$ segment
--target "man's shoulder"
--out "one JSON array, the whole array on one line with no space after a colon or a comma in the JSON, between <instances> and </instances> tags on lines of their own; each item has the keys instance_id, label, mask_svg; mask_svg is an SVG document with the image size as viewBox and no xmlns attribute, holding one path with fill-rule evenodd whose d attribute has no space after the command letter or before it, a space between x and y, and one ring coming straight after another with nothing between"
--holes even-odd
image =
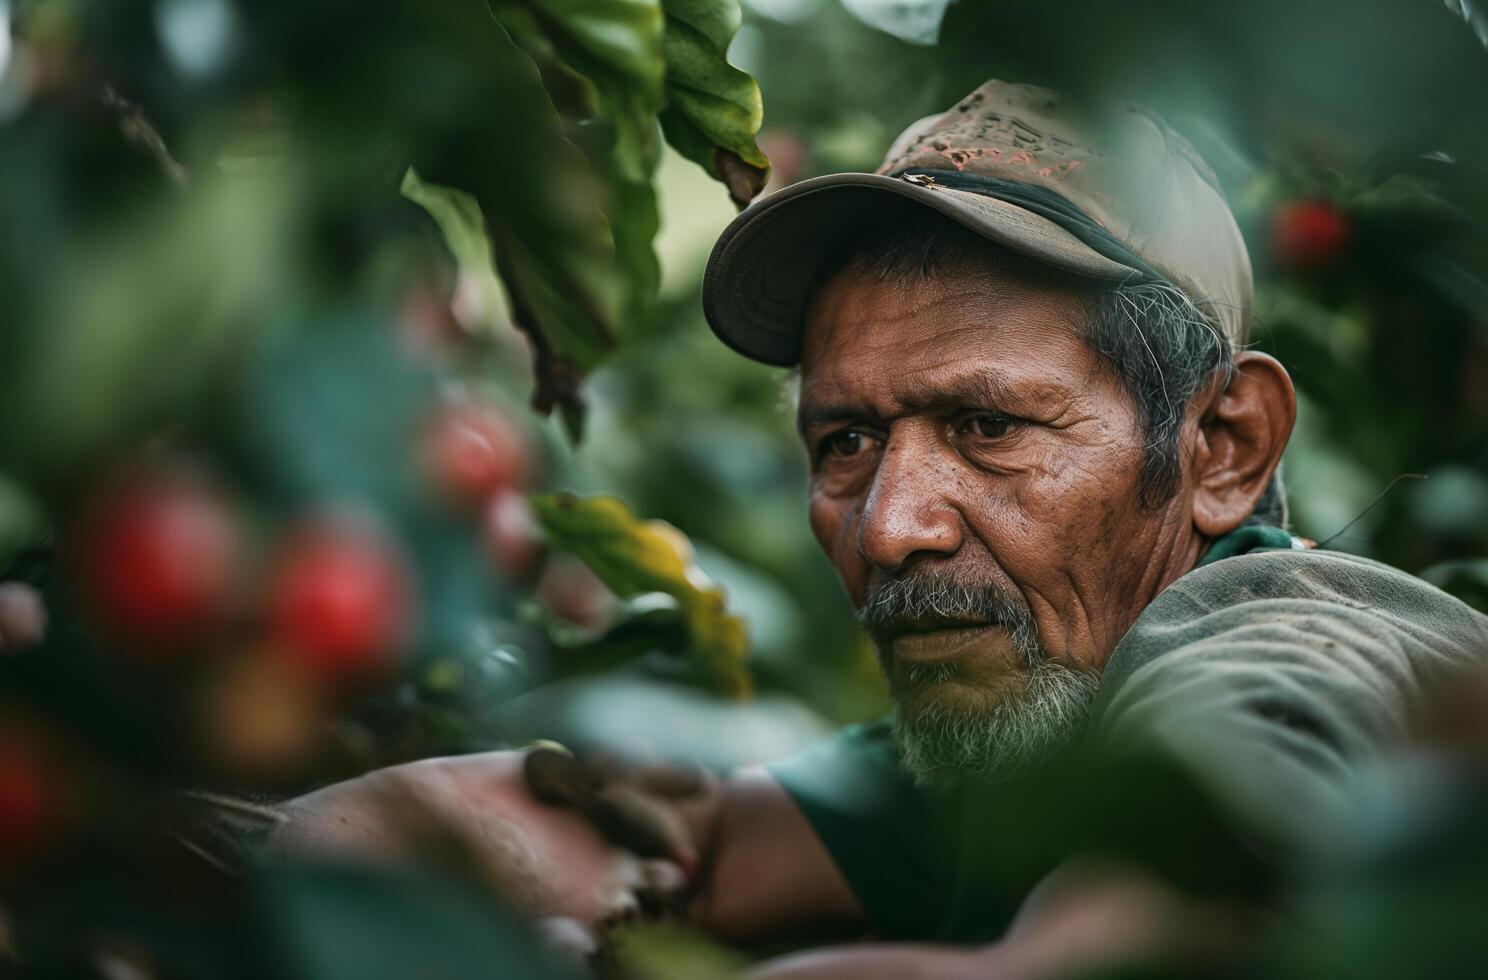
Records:
<instances>
[{"instance_id":1,"label":"man's shoulder","mask_svg":"<svg viewBox=\"0 0 1488 980\"><path fill-rule=\"evenodd\" d=\"M1335 551L1298 549L1253 551L1203 565L1176 580L1145 609L1111 655L1103 685L1107 698L1134 673L1182 650L1186 661L1238 664L1296 663L1300 656L1311 670L1358 670L1362 660L1388 666L1386 673L1411 681L1440 668L1488 663L1488 617L1416 576L1372 559Z\"/></svg>"},{"instance_id":2,"label":"man's shoulder","mask_svg":"<svg viewBox=\"0 0 1488 980\"><path fill-rule=\"evenodd\" d=\"M1281 548L1234 554L1206 563L1175 581L1143 611L1106 663L1095 708L1097 729L1105 740L1155 747L1176 757L1267 834L1307 852L1336 845L1359 803L1361 769L1406 739L1437 693L1461 674L1488 665L1488 618L1419 578L1376 561L1337 552Z\"/></svg>"},{"instance_id":3,"label":"man's shoulder","mask_svg":"<svg viewBox=\"0 0 1488 980\"><path fill-rule=\"evenodd\" d=\"M1416 625L1443 634L1444 638L1478 642L1488 647L1488 618L1425 580L1384 563L1344 552L1301 548L1290 550L1266 550L1237 555L1199 567L1176 580L1143 613L1138 622L1181 620L1235 607L1246 607L1251 615L1264 615L1268 610L1307 611L1325 615L1330 609L1341 614L1372 616Z\"/></svg>"}]
</instances>

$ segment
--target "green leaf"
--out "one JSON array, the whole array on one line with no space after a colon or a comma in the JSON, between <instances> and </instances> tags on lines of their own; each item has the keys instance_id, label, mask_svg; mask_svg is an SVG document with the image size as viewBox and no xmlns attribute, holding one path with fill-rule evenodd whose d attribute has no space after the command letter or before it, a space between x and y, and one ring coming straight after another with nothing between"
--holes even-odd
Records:
<instances>
[{"instance_id":1,"label":"green leaf","mask_svg":"<svg viewBox=\"0 0 1488 980\"><path fill-rule=\"evenodd\" d=\"M438 225L448 247L462 274L478 283L487 329L496 328L507 307L495 269L492 246L479 205L472 196L456 189L427 183L420 179L416 171L410 167L405 173L400 189L404 196L424 209Z\"/></svg>"},{"instance_id":2,"label":"green leaf","mask_svg":"<svg viewBox=\"0 0 1488 980\"><path fill-rule=\"evenodd\" d=\"M498 266L508 288L514 324L526 333L533 346L537 384L533 402L535 409L547 413L559 405L568 435L577 442L582 432L583 405L578 388L585 374L614 346L612 300L599 307L582 294L564 290L551 274L552 267L545 259L544 241L523 235L508 226L496 226L492 229Z\"/></svg>"},{"instance_id":3,"label":"green leaf","mask_svg":"<svg viewBox=\"0 0 1488 980\"><path fill-rule=\"evenodd\" d=\"M630 299L627 305L627 318L630 323L639 323L660 290L661 268L653 244L660 227L660 218L656 192L649 176L643 180L628 180L617 174L611 174L610 201L607 209L615 242L617 261L630 286Z\"/></svg>"},{"instance_id":4,"label":"green leaf","mask_svg":"<svg viewBox=\"0 0 1488 980\"><path fill-rule=\"evenodd\" d=\"M561 404L568 419L579 416L578 382L612 349L628 286L616 263L614 239L604 212L605 186L592 165L569 139L536 65L486 9L446 3L415 6L439 38L437 61L451 73L448 98L399 91L399 136L421 179L470 194L484 214L498 272L508 294L513 323L531 339L536 362L535 406L544 413Z\"/></svg>"},{"instance_id":5,"label":"green leaf","mask_svg":"<svg viewBox=\"0 0 1488 980\"><path fill-rule=\"evenodd\" d=\"M291 171L272 181L211 175L200 178L186 194L158 198L127 219L78 236L61 255L35 319L14 329L30 334L24 359L2 365L12 375L0 396L0 420L9 435L7 456L21 478L34 486L68 475L113 447L177 417L196 403L217 371L226 369L244 334L258 323L254 318L286 289L297 175Z\"/></svg>"},{"instance_id":6,"label":"green leaf","mask_svg":"<svg viewBox=\"0 0 1488 980\"><path fill-rule=\"evenodd\" d=\"M673 922L628 925L617 928L609 937L616 959L627 974L657 980L685 980L702 977L724 980L744 976L749 963L742 955L714 940L699 930Z\"/></svg>"},{"instance_id":7,"label":"green leaf","mask_svg":"<svg viewBox=\"0 0 1488 980\"><path fill-rule=\"evenodd\" d=\"M758 83L748 74L728 64L726 50L740 23L740 11L735 0L664 0L666 27L663 43L666 61L666 92L669 105L660 117L667 140L686 157L699 164L727 185L731 198L742 208L761 190L768 174L769 162L755 141L764 116Z\"/></svg>"},{"instance_id":8,"label":"green leaf","mask_svg":"<svg viewBox=\"0 0 1488 980\"><path fill-rule=\"evenodd\" d=\"M574 641L553 637L556 654L552 679L564 679L608 672L653 652L684 652L689 649L690 635L680 604L667 594L640 594L629 600L614 623L596 638Z\"/></svg>"},{"instance_id":9,"label":"green leaf","mask_svg":"<svg viewBox=\"0 0 1488 980\"><path fill-rule=\"evenodd\" d=\"M552 88L550 66L559 65L589 82L598 101L598 113L613 123L616 131L615 158L620 174L629 181L648 181L659 159L659 142L655 117L663 103L664 60L662 50L663 15L657 0L496 0L491 9L538 65Z\"/></svg>"},{"instance_id":10,"label":"green leaf","mask_svg":"<svg viewBox=\"0 0 1488 980\"><path fill-rule=\"evenodd\" d=\"M602 206L610 223L618 263L628 288L625 313L633 323L645 314L660 285L660 267L652 245L660 224L652 180L660 158L660 136L657 115L664 103L663 15L658 0L498 0L491 6L495 15L537 65L560 113L581 124L570 128L605 180L607 196Z\"/></svg>"},{"instance_id":11,"label":"green leaf","mask_svg":"<svg viewBox=\"0 0 1488 980\"><path fill-rule=\"evenodd\" d=\"M415 976L431 979L497 977L519 980L576 976L551 959L518 920L494 895L444 869L428 870L433 863L425 853L419 870L360 867L353 864L270 864L256 871L247 882L248 917L259 951L276 975L311 980L349 976L377 980ZM469 855L463 848L449 846L448 864ZM421 814L406 815L410 827ZM430 847L442 842L430 834Z\"/></svg>"},{"instance_id":12,"label":"green leaf","mask_svg":"<svg viewBox=\"0 0 1488 980\"><path fill-rule=\"evenodd\" d=\"M661 522L638 520L618 498L557 493L533 497L534 510L550 540L582 559L606 585L623 598L649 592L662 592L677 599L689 635L689 652L720 692L741 697L749 693L750 681L744 662L748 650L743 622L727 611L723 592L706 579L683 550L687 543L676 529Z\"/></svg>"}]
</instances>

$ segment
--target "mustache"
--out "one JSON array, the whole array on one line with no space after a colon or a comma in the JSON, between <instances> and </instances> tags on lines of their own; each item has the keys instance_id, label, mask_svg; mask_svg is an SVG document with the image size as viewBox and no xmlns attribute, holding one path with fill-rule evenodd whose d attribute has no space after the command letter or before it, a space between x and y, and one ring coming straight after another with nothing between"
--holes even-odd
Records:
<instances>
[{"instance_id":1,"label":"mustache","mask_svg":"<svg viewBox=\"0 0 1488 980\"><path fill-rule=\"evenodd\" d=\"M1017 651L1031 664L1046 659L1039 645L1037 627L1026 601L1015 591L998 583L978 582L955 576L921 570L872 584L862 607L856 611L858 622L880 645L903 633L980 625L996 625L1009 634Z\"/></svg>"}]
</instances>

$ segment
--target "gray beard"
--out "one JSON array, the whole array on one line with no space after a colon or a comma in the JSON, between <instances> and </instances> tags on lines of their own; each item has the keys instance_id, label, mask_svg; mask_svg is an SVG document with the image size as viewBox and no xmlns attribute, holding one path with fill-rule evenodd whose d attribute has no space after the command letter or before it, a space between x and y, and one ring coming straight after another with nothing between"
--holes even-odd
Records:
<instances>
[{"instance_id":1,"label":"gray beard","mask_svg":"<svg viewBox=\"0 0 1488 980\"><path fill-rule=\"evenodd\" d=\"M992 780L1007 778L1056 753L1081 735L1089 718L1099 677L1046 660L1021 672L1022 689L1008 692L992 704L974 708L956 707L934 702L910 709L900 704L895 713L895 733L903 767L922 784L962 777Z\"/></svg>"},{"instance_id":2,"label":"gray beard","mask_svg":"<svg viewBox=\"0 0 1488 980\"><path fill-rule=\"evenodd\" d=\"M896 703L895 731L903 767L922 784L962 777L1003 779L1047 758L1082 734L1091 713L1099 678L1097 673L1074 670L1052 659L1040 644L1033 616L1019 595L995 584L971 583L923 572L884 582L872 590L857 617L877 642ZM922 690L954 681L958 672L955 664L909 667L903 680L911 690L893 690L885 631L897 622L938 618L974 617L997 623L1009 634L1020 662L1017 681L993 699L972 705L943 703Z\"/></svg>"}]
</instances>

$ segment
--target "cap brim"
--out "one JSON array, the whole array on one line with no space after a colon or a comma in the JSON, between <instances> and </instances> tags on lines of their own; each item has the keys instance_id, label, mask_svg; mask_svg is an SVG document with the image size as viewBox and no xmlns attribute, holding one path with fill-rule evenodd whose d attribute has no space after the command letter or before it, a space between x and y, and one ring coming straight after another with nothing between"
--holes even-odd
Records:
<instances>
[{"instance_id":1,"label":"cap brim","mask_svg":"<svg viewBox=\"0 0 1488 980\"><path fill-rule=\"evenodd\" d=\"M839 173L799 182L768 196L739 214L722 233L709 256L703 284L703 311L714 332L728 345L751 359L786 367L799 362L805 305L823 260L860 231L864 224L881 216L887 194L920 203L1012 251L1082 276L1120 282L1135 271L1096 252L1057 224L1015 205L980 194L867 173Z\"/></svg>"}]
</instances>

